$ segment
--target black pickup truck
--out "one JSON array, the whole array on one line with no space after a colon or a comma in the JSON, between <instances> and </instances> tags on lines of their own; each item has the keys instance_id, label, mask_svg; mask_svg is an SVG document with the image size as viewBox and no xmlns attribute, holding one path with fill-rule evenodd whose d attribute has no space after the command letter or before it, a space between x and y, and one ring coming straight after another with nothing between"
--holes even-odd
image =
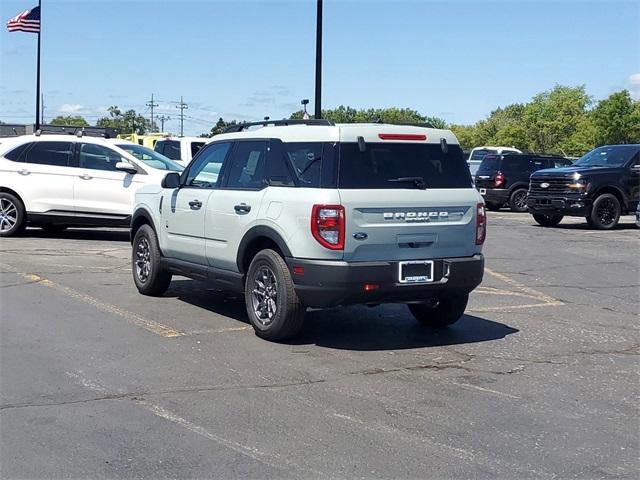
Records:
<instances>
[{"instance_id":1,"label":"black pickup truck","mask_svg":"<svg viewBox=\"0 0 640 480\"><path fill-rule=\"evenodd\" d=\"M527 205L529 212L540 225L552 227L558 225L564 216L584 216L591 227L599 229L613 229L618 223L620 215L634 213L640 199L640 144L632 145L615 145L599 147L589 152L567 168L538 170L531 175L527 199Z\"/></svg>"}]
</instances>

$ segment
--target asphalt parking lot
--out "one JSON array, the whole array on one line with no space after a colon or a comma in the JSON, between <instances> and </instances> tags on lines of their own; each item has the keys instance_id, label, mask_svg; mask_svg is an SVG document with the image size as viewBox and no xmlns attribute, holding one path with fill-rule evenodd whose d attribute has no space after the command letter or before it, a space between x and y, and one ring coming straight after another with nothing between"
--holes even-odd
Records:
<instances>
[{"instance_id":1,"label":"asphalt parking lot","mask_svg":"<svg viewBox=\"0 0 640 480\"><path fill-rule=\"evenodd\" d=\"M70 230L54 237L32 228L21 238L0 239L1 303L0 358L1 478L457 478L636 478L639 470L639 337L640 235L631 217L624 217L620 228L609 232L589 230L583 221L566 219L556 230L538 227L527 214L490 211L485 282L473 295L465 318L446 331L430 331L417 326L404 306L356 307L311 312L301 338L286 344L268 343L256 337L246 321L243 303L192 280L176 278L164 299L139 296L131 281L128 235L126 231Z\"/></svg>"}]
</instances>

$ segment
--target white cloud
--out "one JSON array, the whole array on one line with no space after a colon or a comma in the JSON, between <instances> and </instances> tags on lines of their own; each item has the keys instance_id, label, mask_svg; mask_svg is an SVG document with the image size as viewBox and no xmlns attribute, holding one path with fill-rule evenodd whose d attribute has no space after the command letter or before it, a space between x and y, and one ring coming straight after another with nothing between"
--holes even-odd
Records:
<instances>
[{"instance_id":1,"label":"white cloud","mask_svg":"<svg viewBox=\"0 0 640 480\"><path fill-rule=\"evenodd\" d=\"M631 75L628 79L627 83L629 84L629 90L632 98L636 100L640 100L640 73L636 73Z\"/></svg>"},{"instance_id":2,"label":"white cloud","mask_svg":"<svg viewBox=\"0 0 640 480\"><path fill-rule=\"evenodd\" d=\"M79 104L62 104L58 109L59 112L62 113L70 114L74 113L78 113L84 109L84 106Z\"/></svg>"}]
</instances>

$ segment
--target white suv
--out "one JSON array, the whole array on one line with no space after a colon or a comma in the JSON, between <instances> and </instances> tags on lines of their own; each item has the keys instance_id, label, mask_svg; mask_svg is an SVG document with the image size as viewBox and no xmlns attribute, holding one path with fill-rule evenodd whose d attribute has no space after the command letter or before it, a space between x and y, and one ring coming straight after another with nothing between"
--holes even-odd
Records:
<instances>
[{"instance_id":1,"label":"white suv","mask_svg":"<svg viewBox=\"0 0 640 480\"><path fill-rule=\"evenodd\" d=\"M180 163L185 166L189 164L193 158L209 139L202 137L164 137L156 141L154 148L154 150L175 161Z\"/></svg>"},{"instance_id":2,"label":"white suv","mask_svg":"<svg viewBox=\"0 0 640 480\"><path fill-rule=\"evenodd\" d=\"M135 285L142 294L161 295L168 289L173 274L209 281L221 289L244 293L248 316L258 336L276 341L295 335L301 327L306 307L320 308L353 304L406 303L417 320L429 325L451 325L463 315L470 292L481 283L484 269L483 246L486 224L483 199L472 186L469 171L456 137L448 130L385 124L356 124L334 125L327 121L279 121L251 131L244 124L216 137L201 150L182 175L168 174L160 186L149 186L138 190L132 224L132 268Z\"/></svg>"},{"instance_id":3,"label":"white suv","mask_svg":"<svg viewBox=\"0 0 640 480\"><path fill-rule=\"evenodd\" d=\"M121 140L113 141L95 137L63 134L43 134L4 138L0 138L0 236L10 236L21 232L27 224L38 226L50 231L60 231L69 226L129 226L133 209L135 190L146 184L159 184L168 171L181 172L183 167L147 148Z\"/></svg>"}]
</instances>

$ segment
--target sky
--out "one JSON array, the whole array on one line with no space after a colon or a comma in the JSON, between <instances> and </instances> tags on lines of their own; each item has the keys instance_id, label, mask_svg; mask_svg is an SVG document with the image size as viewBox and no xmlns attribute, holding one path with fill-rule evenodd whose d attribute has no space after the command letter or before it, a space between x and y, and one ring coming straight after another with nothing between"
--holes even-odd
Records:
<instances>
[{"instance_id":1,"label":"sky","mask_svg":"<svg viewBox=\"0 0 640 480\"><path fill-rule=\"evenodd\" d=\"M529 100L533 96L556 85L586 85L587 92L598 100L626 87L640 99L640 0L617 1L543 0L534 1L324 0L323 89L322 108L348 105L357 108L407 107L460 124L473 123L487 116L496 107ZM182 96L189 109L185 111L185 136L208 132L219 116L227 120L259 120L266 116L282 118L299 109L301 99L308 98L312 112L314 101L316 0L42 0L42 87L46 120L58 115L82 115L92 124L112 105L135 110L149 117L148 101L154 93L157 114L170 116L164 131L179 132L177 104ZM5 26L0 34L0 121L15 123L34 123L35 104L36 34L8 32ZM36 5L38 0L0 0L2 22Z\"/></svg>"}]
</instances>

